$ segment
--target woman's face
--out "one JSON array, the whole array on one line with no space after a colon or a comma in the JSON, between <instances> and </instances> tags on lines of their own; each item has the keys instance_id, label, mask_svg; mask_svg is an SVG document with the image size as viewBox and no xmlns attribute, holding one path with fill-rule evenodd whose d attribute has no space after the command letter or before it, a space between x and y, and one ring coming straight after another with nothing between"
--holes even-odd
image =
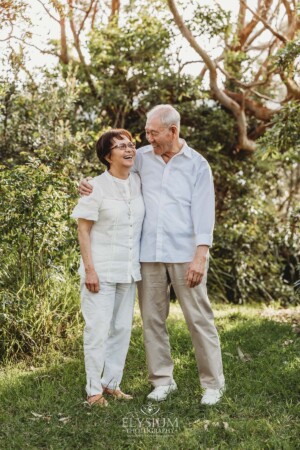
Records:
<instances>
[{"instance_id":1,"label":"woman's face","mask_svg":"<svg viewBox=\"0 0 300 450\"><path fill-rule=\"evenodd\" d=\"M136 154L136 150L134 145L125 135L121 139L113 138L111 148L111 152L107 159L109 161L111 169L124 170L122 169L126 168L130 169L133 165Z\"/></svg>"}]
</instances>

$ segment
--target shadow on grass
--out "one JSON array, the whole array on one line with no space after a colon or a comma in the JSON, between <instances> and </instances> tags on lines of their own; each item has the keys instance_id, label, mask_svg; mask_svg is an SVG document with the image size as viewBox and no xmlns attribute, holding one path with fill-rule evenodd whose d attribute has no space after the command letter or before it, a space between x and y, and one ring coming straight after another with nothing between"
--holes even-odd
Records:
<instances>
[{"instance_id":1,"label":"shadow on grass","mask_svg":"<svg viewBox=\"0 0 300 450\"><path fill-rule=\"evenodd\" d=\"M300 339L294 334L290 325L274 322L266 319L248 318L235 314L232 318L232 323L228 327L228 317L226 326L224 330L223 320L216 321L220 336L228 397L231 393L239 395L240 399L248 394L260 396L263 392L266 396L272 396L273 400L296 402L300 400L299 379L299 359ZM185 371L189 372L190 379L196 385L198 381L194 351L191 346L191 340L185 324L170 320L169 326L171 341L176 344L172 346L174 360L180 360L180 364L175 369L178 377L184 381L185 377ZM238 355L238 348L244 353L249 361L245 361Z\"/></svg>"},{"instance_id":2,"label":"shadow on grass","mask_svg":"<svg viewBox=\"0 0 300 450\"><path fill-rule=\"evenodd\" d=\"M296 420L299 397L299 369L297 359L299 352L299 340L295 339L290 326L256 318L248 318L238 314L217 321L221 338L227 390L222 403L212 408L200 407L201 392L194 355L188 331L184 322L170 318L168 322L173 357L175 364L174 376L180 390L158 406L159 412L157 417L177 419L178 427L168 439L145 435L133 438L124 426L130 417L145 418L142 408L150 388L147 382L147 375L141 328L138 321L134 327L122 385L124 391L132 392L136 398L130 402L111 401L108 408L91 408L86 404L84 391L85 379L82 350L71 359L63 358L49 362L49 367L23 372L13 369L2 373L0 398L1 404L0 448L11 449L105 449L202 448L224 445L228 448L264 448L265 439L274 444L269 448L280 448L280 439L292 447L297 441L297 428L289 429ZM238 346L252 358L246 363L240 359L237 353ZM245 434L249 433L249 447L244 446ZM224 423L229 423L230 427L226 429ZM231 426L235 431L230 433Z\"/></svg>"}]
</instances>

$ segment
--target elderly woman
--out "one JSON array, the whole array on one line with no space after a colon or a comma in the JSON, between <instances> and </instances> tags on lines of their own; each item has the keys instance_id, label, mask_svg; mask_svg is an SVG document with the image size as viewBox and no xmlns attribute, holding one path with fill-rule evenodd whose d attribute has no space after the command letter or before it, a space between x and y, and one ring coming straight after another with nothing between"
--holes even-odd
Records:
<instances>
[{"instance_id":1,"label":"elderly woman","mask_svg":"<svg viewBox=\"0 0 300 450\"><path fill-rule=\"evenodd\" d=\"M85 322L84 337L84 352L86 376L86 390L89 404L108 406L103 393L122 399L131 399L132 397L122 392L120 386L130 339L136 287L136 281L141 280L139 258L140 237L144 215L144 207L139 176L130 172L136 155L136 150L130 133L123 129L113 129L103 134L98 141L96 146L98 159L108 167L106 171L92 180L93 190L92 194L81 198L71 216L78 219L78 236L81 253L81 261L79 271L81 278L81 307Z\"/></svg>"}]
</instances>

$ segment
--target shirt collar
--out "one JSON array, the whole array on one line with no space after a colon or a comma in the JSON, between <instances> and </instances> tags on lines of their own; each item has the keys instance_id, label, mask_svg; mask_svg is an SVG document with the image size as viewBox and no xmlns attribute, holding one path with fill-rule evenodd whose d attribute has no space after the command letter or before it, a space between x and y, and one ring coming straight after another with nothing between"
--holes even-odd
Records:
<instances>
[{"instance_id":1,"label":"shirt collar","mask_svg":"<svg viewBox=\"0 0 300 450\"><path fill-rule=\"evenodd\" d=\"M190 158L192 157L192 152L190 147L189 147L184 139L182 139L183 143L183 146L179 153L181 153Z\"/></svg>"},{"instance_id":2,"label":"shirt collar","mask_svg":"<svg viewBox=\"0 0 300 450\"><path fill-rule=\"evenodd\" d=\"M183 147L182 148L178 154L183 154L188 157L191 158L192 156L191 148L189 147L184 139L181 139L183 143ZM154 153L153 149L151 145L149 145L145 147L144 153L153 152L154 155Z\"/></svg>"}]
</instances>

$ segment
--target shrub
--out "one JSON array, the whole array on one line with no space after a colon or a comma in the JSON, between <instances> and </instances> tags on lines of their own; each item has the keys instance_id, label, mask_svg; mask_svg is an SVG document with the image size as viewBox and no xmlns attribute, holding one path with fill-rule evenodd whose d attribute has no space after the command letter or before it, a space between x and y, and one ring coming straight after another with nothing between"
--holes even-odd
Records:
<instances>
[{"instance_id":1,"label":"shrub","mask_svg":"<svg viewBox=\"0 0 300 450\"><path fill-rule=\"evenodd\" d=\"M57 336L67 336L69 329L78 324L78 297L76 289L77 246L74 225L69 217L74 195L74 183L64 174L55 172L37 160L32 160L27 165L15 167L11 170L5 169L0 172L1 195L0 215L1 247L0 254L2 263L0 271L1 279L0 285L1 295L1 322L2 336L0 346L0 356L11 357L21 353L44 350L45 346L57 341Z\"/></svg>"}]
</instances>

